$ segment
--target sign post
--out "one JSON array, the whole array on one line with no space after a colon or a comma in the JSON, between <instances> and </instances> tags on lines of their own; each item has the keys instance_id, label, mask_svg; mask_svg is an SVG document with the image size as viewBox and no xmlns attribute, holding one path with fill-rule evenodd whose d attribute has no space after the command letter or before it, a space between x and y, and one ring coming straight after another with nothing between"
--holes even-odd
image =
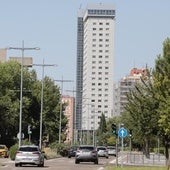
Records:
<instances>
[{"instance_id":1,"label":"sign post","mask_svg":"<svg viewBox=\"0 0 170 170\"><path fill-rule=\"evenodd\" d=\"M121 157L121 167L123 167L123 152L124 140L123 140L127 135L127 130L126 129L122 127L122 128L119 129L118 134L119 137L122 138L122 148L121 152L122 150Z\"/></svg>"}]
</instances>

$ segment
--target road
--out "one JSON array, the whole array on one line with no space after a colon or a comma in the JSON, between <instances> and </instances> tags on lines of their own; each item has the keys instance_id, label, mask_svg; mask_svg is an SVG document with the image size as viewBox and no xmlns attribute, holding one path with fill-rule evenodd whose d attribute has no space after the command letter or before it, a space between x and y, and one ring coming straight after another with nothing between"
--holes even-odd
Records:
<instances>
[{"instance_id":1,"label":"road","mask_svg":"<svg viewBox=\"0 0 170 170\"><path fill-rule=\"evenodd\" d=\"M47 160L45 160L45 164L44 167L31 166L27 165L20 167L15 167L14 161L10 161L9 159L1 159L0 162L2 162L1 164L5 165L4 166L0 166L0 169L5 170L33 170L35 167L35 169L52 170L81 170L104 170L104 167L110 163L116 157L112 157L112 155L109 159L103 158L99 158L99 164L97 165L93 164L95 163L87 162L83 162L79 164L75 164L74 159L75 158L59 158Z\"/></svg>"}]
</instances>

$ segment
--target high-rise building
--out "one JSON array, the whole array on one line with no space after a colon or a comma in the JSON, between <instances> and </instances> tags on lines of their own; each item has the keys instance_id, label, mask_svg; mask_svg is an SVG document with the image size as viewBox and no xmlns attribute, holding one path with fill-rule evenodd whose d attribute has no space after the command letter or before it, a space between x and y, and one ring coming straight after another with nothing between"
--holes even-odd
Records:
<instances>
[{"instance_id":1,"label":"high-rise building","mask_svg":"<svg viewBox=\"0 0 170 170\"><path fill-rule=\"evenodd\" d=\"M125 103L126 105L128 101L127 98L127 94L129 91L134 89L135 85L141 81L141 77L143 77L147 76L147 70L145 69L132 68L129 75L122 78L119 82L114 84L114 92L113 109L113 116L120 116L122 112L123 114Z\"/></svg>"},{"instance_id":2,"label":"high-rise building","mask_svg":"<svg viewBox=\"0 0 170 170\"><path fill-rule=\"evenodd\" d=\"M0 63L2 63L6 62L6 49L4 48L0 48Z\"/></svg>"},{"instance_id":3,"label":"high-rise building","mask_svg":"<svg viewBox=\"0 0 170 170\"><path fill-rule=\"evenodd\" d=\"M105 115L106 119L112 117L113 111L113 65L114 43L114 33L115 13L115 9L113 5L105 5L101 3L97 5L92 5L88 6L86 10L79 9L78 13L77 28L77 69L76 92L76 116L75 129L86 130L93 130L98 128L98 124L102 113Z\"/></svg>"},{"instance_id":4,"label":"high-rise building","mask_svg":"<svg viewBox=\"0 0 170 170\"><path fill-rule=\"evenodd\" d=\"M66 105L66 107L64 111L64 115L66 116L68 121L67 125L66 134L66 141L64 142L69 143L71 143L73 139L73 121L74 105L74 97L72 97L68 95L63 95L62 98L62 103L65 103Z\"/></svg>"}]
</instances>

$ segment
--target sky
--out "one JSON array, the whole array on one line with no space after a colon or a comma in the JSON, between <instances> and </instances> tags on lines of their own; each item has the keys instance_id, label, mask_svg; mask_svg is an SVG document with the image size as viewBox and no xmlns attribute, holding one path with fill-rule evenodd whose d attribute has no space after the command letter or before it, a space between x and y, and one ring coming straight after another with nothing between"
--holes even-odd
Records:
<instances>
[{"instance_id":1,"label":"sky","mask_svg":"<svg viewBox=\"0 0 170 170\"><path fill-rule=\"evenodd\" d=\"M84 9L86 8L88 4L102 3L107 4L114 4L116 12L114 39L114 82L118 82L122 77L129 75L131 68L144 68L146 65L153 69L155 60L159 54L162 54L163 41L170 36L170 0L0 0L0 48L13 47L22 47L22 43L24 40L24 47L29 48L40 47L39 51L31 50L24 50L24 56L27 57L31 56L33 59L33 64L42 64L44 59L44 64L54 64L58 66L48 66L44 67L44 75L48 76L54 80L69 80L75 82L67 82L63 83L63 90L65 94L69 90L76 90L76 65L77 43L77 13L79 8ZM21 50L7 50L7 56L21 56ZM42 77L42 67L33 66L37 73L40 80ZM61 86L61 82L54 82Z\"/></svg>"}]
</instances>

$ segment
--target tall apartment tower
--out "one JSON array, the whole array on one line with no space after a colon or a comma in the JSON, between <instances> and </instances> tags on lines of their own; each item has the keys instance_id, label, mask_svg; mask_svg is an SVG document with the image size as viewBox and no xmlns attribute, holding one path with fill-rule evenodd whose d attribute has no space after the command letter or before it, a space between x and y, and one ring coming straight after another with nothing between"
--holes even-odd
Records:
<instances>
[{"instance_id":1,"label":"tall apartment tower","mask_svg":"<svg viewBox=\"0 0 170 170\"><path fill-rule=\"evenodd\" d=\"M97 4L99 5L92 5L88 6L86 10L80 9L78 13L77 30L77 63L76 96L76 116L75 129L80 130L93 130L98 128L98 124L102 113L108 118L112 117L113 111L113 65L114 43L114 32L115 12L115 8L111 5Z\"/></svg>"},{"instance_id":2,"label":"tall apartment tower","mask_svg":"<svg viewBox=\"0 0 170 170\"><path fill-rule=\"evenodd\" d=\"M147 70L145 69L134 68L130 70L130 74L129 75L122 78L119 82L114 84L114 94L113 111L113 115L116 116L120 116L124 111L124 107L127 103L128 102L127 97L127 93L132 90L134 89L136 84L141 82L141 77L146 77L147 75Z\"/></svg>"}]
</instances>

